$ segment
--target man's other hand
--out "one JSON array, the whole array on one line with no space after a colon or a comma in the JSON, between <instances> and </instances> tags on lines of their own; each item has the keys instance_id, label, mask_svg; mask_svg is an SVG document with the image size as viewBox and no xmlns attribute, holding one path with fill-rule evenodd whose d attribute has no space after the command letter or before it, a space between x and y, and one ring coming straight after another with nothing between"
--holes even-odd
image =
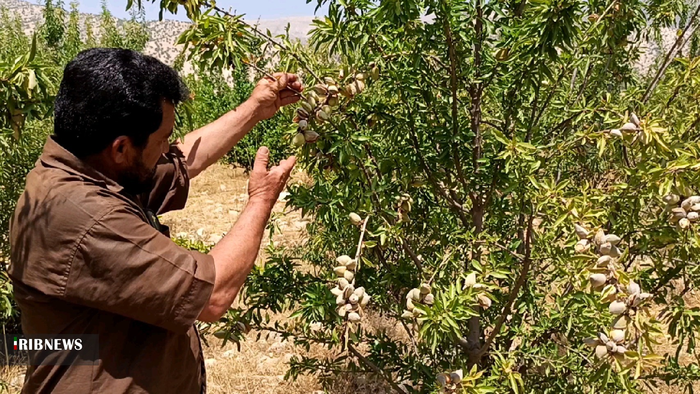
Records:
<instances>
[{"instance_id":1,"label":"man's other hand","mask_svg":"<svg viewBox=\"0 0 700 394\"><path fill-rule=\"evenodd\" d=\"M264 146L258 150L252 171L250 176L248 188L249 200L253 202L262 202L268 205L270 209L274 206L281 192L284 188L296 161L294 156L280 162L278 166L274 166L268 170L267 168L269 160L269 149Z\"/></svg>"}]
</instances>

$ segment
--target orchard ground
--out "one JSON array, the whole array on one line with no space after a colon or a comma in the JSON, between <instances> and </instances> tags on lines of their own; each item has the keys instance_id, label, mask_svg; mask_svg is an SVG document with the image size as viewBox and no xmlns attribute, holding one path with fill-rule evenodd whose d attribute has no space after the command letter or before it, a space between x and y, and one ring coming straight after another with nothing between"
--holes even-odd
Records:
<instances>
[{"instance_id":1,"label":"orchard ground","mask_svg":"<svg viewBox=\"0 0 700 394\"><path fill-rule=\"evenodd\" d=\"M240 352L232 342L221 347L222 341L210 335L206 338L210 346L203 345L207 370L208 392L214 394L244 393L267 394L277 393L294 394L323 393L320 383L312 376L302 376L295 381L284 381L284 375L288 368L287 363L292 357L305 355L322 358L330 355L329 350L320 346L312 346L309 352L295 346L289 341L282 341L279 336L272 334L268 337L264 335L256 342L257 332L251 332L241 344ZM163 215L162 222L170 227L173 236L214 243L233 226L247 202L247 176L242 169L220 164L216 164L193 180L187 205L184 210ZM282 195L276 206L272 218L280 231L272 238L276 245L293 246L306 241L305 229L308 220L302 219L298 211L286 212ZM389 389L372 375L355 373L339 377L327 392L336 394L377 393L388 393ZM9 384L9 394L20 393L25 367L12 367L1 370L0 380ZM396 329L395 324L377 316L369 316L367 329L395 331L393 336L400 337L404 334ZM267 233L261 245L260 255L256 264L263 264L266 258L264 249L268 242ZM310 182L303 173L295 171L290 182ZM663 387L654 392L665 394L681 393L680 389ZM690 296L693 306L700 305L700 294L696 293ZM273 319L287 319L286 315L274 315ZM674 351L672 346L664 346L666 351Z\"/></svg>"}]
</instances>

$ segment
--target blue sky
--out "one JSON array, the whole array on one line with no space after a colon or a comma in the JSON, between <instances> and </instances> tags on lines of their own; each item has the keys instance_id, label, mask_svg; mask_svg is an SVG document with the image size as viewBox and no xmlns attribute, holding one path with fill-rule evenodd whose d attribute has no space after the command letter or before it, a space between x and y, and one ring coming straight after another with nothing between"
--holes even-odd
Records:
<instances>
[{"instance_id":1,"label":"blue sky","mask_svg":"<svg viewBox=\"0 0 700 394\"><path fill-rule=\"evenodd\" d=\"M317 2L314 0L310 4L306 4L306 0L217 0L217 5L222 8L228 9L230 7L238 13L246 13L246 19L273 19L294 16L313 16ZM107 0L108 7L114 15L121 18L125 18L129 16L125 9L127 0ZM92 13L99 13L101 9L101 0L79 0L81 12ZM149 0L142 0L146 9L146 16L148 20L153 20L158 19L158 13L159 9L157 5L160 1L156 0L156 4L152 4ZM180 10L177 15L165 14L167 19L171 19L186 20L184 11ZM323 14L326 8L319 10L319 14ZM67 5L72 0L63 0ZM34 0L35 3L40 1Z\"/></svg>"}]
</instances>

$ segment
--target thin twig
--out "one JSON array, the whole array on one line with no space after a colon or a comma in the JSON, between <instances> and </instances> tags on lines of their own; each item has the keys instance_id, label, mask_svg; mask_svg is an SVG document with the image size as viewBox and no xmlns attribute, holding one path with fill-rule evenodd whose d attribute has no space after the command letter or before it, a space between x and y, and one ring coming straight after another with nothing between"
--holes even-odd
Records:
<instances>
[{"instance_id":1,"label":"thin twig","mask_svg":"<svg viewBox=\"0 0 700 394\"><path fill-rule=\"evenodd\" d=\"M501 328L504 323L507 316L511 311L514 302L522 286L526 283L528 274L531 266L531 242L534 214L530 216L527 232L525 238L525 256L522 257L522 267L519 275L515 283L511 289L508 299L494 326L493 330L486 340L484 344L476 355L474 360L469 361L474 364L478 362L483 355L487 352L491 344L499 333Z\"/></svg>"},{"instance_id":2,"label":"thin twig","mask_svg":"<svg viewBox=\"0 0 700 394\"><path fill-rule=\"evenodd\" d=\"M241 19L238 19L238 22L245 26L255 33L269 42L273 45L287 52L298 61L301 66L311 75L315 78L317 82L323 82L323 80L317 75L311 69L300 57L299 55L293 52L285 45L276 41L271 37L265 34L260 31L254 26L246 22ZM219 7L212 4L206 1L201 4L223 14L230 17L235 18L236 16L226 11Z\"/></svg>"},{"instance_id":3,"label":"thin twig","mask_svg":"<svg viewBox=\"0 0 700 394\"><path fill-rule=\"evenodd\" d=\"M676 52L682 45L686 33L694 23L700 13L700 5L698 5L697 9L684 29L681 34L676 40L666 55L654 78L648 87L641 101L643 104L647 102L658 83L665 73L673 58Z\"/></svg>"},{"instance_id":4,"label":"thin twig","mask_svg":"<svg viewBox=\"0 0 700 394\"><path fill-rule=\"evenodd\" d=\"M357 263L357 269L359 272L360 266L360 259L362 251L362 246L363 240L366 230L366 229L369 219L369 214L363 221L363 223L359 240L356 252L355 259Z\"/></svg>"},{"instance_id":5,"label":"thin twig","mask_svg":"<svg viewBox=\"0 0 700 394\"><path fill-rule=\"evenodd\" d=\"M398 385L385 371L381 369L375 364L369 360L360 353L355 348L352 344L348 344L348 349L357 359L383 378L386 382L390 384L393 389L398 393L407 394L405 390Z\"/></svg>"},{"instance_id":6,"label":"thin twig","mask_svg":"<svg viewBox=\"0 0 700 394\"><path fill-rule=\"evenodd\" d=\"M272 81L277 81L278 79L273 75L258 66L252 62L249 62L243 61L243 63L253 68L257 71L261 73L266 77ZM288 85L287 86L286 88L302 98L302 99L306 99L306 97L300 92Z\"/></svg>"}]
</instances>

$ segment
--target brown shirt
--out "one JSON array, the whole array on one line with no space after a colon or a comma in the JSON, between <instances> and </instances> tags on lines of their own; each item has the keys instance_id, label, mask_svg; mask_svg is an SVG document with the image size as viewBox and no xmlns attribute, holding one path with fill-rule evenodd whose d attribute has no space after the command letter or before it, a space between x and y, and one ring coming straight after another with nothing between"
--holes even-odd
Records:
<instances>
[{"instance_id":1,"label":"brown shirt","mask_svg":"<svg viewBox=\"0 0 700 394\"><path fill-rule=\"evenodd\" d=\"M185 207L190 180L181 153L175 146L159 161L153 186L149 195L132 197L116 183L82 162L50 138L35 168L28 174L25 191L20 198L11 225L11 263L9 268L25 334L99 334L99 361L93 366L48 366L28 367L23 393L175 393L184 394L205 392L206 378L198 333L193 323L208 301L212 291L215 275L213 259L209 256L177 246L169 237L167 229L160 230L155 215Z\"/></svg>"}]
</instances>

